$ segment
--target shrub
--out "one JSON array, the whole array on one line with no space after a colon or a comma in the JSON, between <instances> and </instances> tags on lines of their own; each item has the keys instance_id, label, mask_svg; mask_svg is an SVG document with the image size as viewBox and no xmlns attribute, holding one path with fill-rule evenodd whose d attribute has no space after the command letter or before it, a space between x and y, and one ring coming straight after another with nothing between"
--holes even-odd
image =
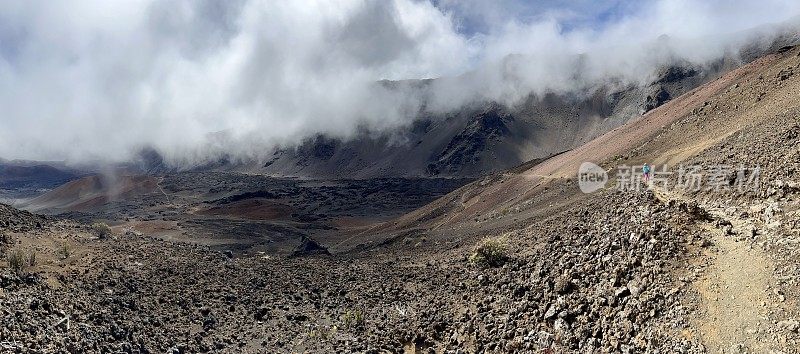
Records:
<instances>
[{"instance_id":1,"label":"shrub","mask_svg":"<svg viewBox=\"0 0 800 354\"><path fill-rule=\"evenodd\" d=\"M364 310L356 308L348 310L346 312L342 317L343 328L354 329L363 329L365 323L364 314Z\"/></svg>"},{"instance_id":2,"label":"shrub","mask_svg":"<svg viewBox=\"0 0 800 354\"><path fill-rule=\"evenodd\" d=\"M307 337L312 340L327 340L333 337L337 332L337 326L331 326L329 327L327 326L320 325L315 328L310 329L307 333Z\"/></svg>"},{"instance_id":3,"label":"shrub","mask_svg":"<svg viewBox=\"0 0 800 354\"><path fill-rule=\"evenodd\" d=\"M0 233L0 255L5 255L5 253L9 245L13 243L10 236L7 235L3 233Z\"/></svg>"},{"instance_id":4,"label":"shrub","mask_svg":"<svg viewBox=\"0 0 800 354\"><path fill-rule=\"evenodd\" d=\"M502 266L508 259L507 241L501 237L496 238L486 238L478 243L469 259L472 263L492 267Z\"/></svg>"},{"instance_id":5,"label":"shrub","mask_svg":"<svg viewBox=\"0 0 800 354\"><path fill-rule=\"evenodd\" d=\"M58 252L62 259L66 259L70 256L71 252L70 248L66 241L62 241L59 247Z\"/></svg>"},{"instance_id":6,"label":"shrub","mask_svg":"<svg viewBox=\"0 0 800 354\"><path fill-rule=\"evenodd\" d=\"M8 254L7 258L10 268L15 272L21 272L26 268L27 264L27 260L25 255L22 251L18 250L13 250Z\"/></svg>"},{"instance_id":7,"label":"shrub","mask_svg":"<svg viewBox=\"0 0 800 354\"><path fill-rule=\"evenodd\" d=\"M36 252L32 251L27 254L21 250L15 249L8 254L7 258L9 266L14 272L20 273L29 267L36 266Z\"/></svg>"},{"instance_id":8,"label":"shrub","mask_svg":"<svg viewBox=\"0 0 800 354\"><path fill-rule=\"evenodd\" d=\"M106 224L101 222L96 222L91 225L91 229L97 234L99 238L103 239L107 238L112 235L112 231L110 227Z\"/></svg>"},{"instance_id":9,"label":"shrub","mask_svg":"<svg viewBox=\"0 0 800 354\"><path fill-rule=\"evenodd\" d=\"M36 257L37 255L35 251L31 251L28 256L28 265L32 267L36 265L37 263Z\"/></svg>"}]
</instances>

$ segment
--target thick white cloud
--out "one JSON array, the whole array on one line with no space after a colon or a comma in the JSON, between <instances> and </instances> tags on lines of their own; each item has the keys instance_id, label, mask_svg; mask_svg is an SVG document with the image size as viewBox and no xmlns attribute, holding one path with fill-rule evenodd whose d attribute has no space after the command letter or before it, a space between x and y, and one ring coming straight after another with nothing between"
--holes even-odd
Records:
<instances>
[{"instance_id":1,"label":"thick white cloud","mask_svg":"<svg viewBox=\"0 0 800 354\"><path fill-rule=\"evenodd\" d=\"M346 135L358 125L393 126L405 120L404 97L395 97L374 84L377 79L413 77L456 73L466 68L467 41L454 32L451 19L429 3L404 1L256 1L234 2L186 1L122 2L5 2L0 10L2 61L0 65L0 105L2 112L0 156L29 158L120 159L141 146L153 145L175 159L201 157L212 147L239 153L250 153L250 144L288 141L320 131Z\"/></svg>"},{"instance_id":2,"label":"thick white cloud","mask_svg":"<svg viewBox=\"0 0 800 354\"><path fill-rule=\"evenodd\" d=\"M613 21L596 23L584 19L565 27L565 19L574 20L581 9L544 4L520 17L512 15L526 5L517 1L500 2L496 11L483 10L487 3L438 1L400 0L283 1L265 0L210 1L206 0L53 2L35 1L0 2L0 158L91 160L123 160L142 147L153 146L173 162L192 164L225 152L241 158L263 155L272 144L290 144L318 132L347 137L361 127L379 130L406 124L417 114L422 100L418 91L394 90L375 83L381 79L455 77L433 84L428 109L447 110L476 99L489 99L512 103L532 92L563 91L613 76L639 81L670 56L701 62L719 55L735 41L725 35L766 23L782 21L800 12L797 1L711 1L665 0L644 3L625 13L616 13ZM581 80L574 79L578 55L584 53ZM668 49L658 48L657 37L666 33L670 38ZM482 23L482 32L464 30L465 22ZM592 6L600 12L613 8L628 9L615 1L607 6Z\"/></svg>"}]
</instances>

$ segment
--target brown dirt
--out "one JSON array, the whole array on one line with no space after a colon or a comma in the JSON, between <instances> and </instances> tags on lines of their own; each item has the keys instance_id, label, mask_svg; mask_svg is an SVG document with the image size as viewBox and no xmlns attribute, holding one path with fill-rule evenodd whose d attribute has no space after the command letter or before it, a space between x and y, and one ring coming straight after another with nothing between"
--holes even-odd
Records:
<instances>
[{"instance_id":1,"label":"brown dirt","mask_svg":"<svg viewBox=\"0 0 800 354\"><path fill-rule=\"evenodd\" d=\"M773 274L774 264L764 252L735 241L732 236L724 236L719 229L711 229L715 251L709 255L712 259L711 265L701 279L695 285L702 297L704 312L701 318L696 319L696 323L709 351L713 353L726 353L735 348L758 353L765 353L771 350L780 350L783 346L767 336L758 336L759 332L763 333L774 325L767 320L767 306L776 303L769 293L769 289L774 289L776 281Z\"/></svg>"},{"instance_id":2,"label":"brown dirt","mask_svg":"<svg viewBox=\"0 0 800 354\"><path fill-rule=\"evenodd\" d=\"M231 203L221 206L214 206L197 211L197 214L204 215L221 216L225 216L255 220L289 220L294 210L291 206L270 200L260 199L249 199Z\"/></svg>"},{"instance_id":3,"label":"brown dirt","mask_svg":"<svg viewBox=\"0 0 800 354\"><path fill-rule=\"evenodd\" d=\"M778 330L769 319L769 307L787 307L771 292L778 287L775 275L776 264L766 252L748 243L738 239L734 235L750 232L752 224L718 208L709 208L710 215L717 220L725 220L732 224L731 232L726 232L710 223L701 224L704 237L712 247L704 248L700 256L690 262L697 266L696 279L691 283L698 294L699 303L686 302L688 306L696 308L700 315L692 319L692 329L683 333L689 338L699 338L705 345L705 349L711 353L751 353L784 352L787 346L771 334ZM650 186L656 197L664 203L672 201L685 201L691 199L677 193L668 191Z\"/></svg>"}]
</instances>

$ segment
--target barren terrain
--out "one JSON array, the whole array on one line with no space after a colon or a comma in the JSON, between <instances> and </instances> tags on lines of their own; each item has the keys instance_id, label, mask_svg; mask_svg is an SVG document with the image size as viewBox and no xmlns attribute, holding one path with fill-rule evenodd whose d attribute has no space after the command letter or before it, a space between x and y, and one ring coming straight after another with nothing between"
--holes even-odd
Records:
<instances>
[{"instance_id":1,"label":"barren terrain","mask_svg":"<svg viewBox=\"0 0 800 354\"><path fill-rule=\"evenodd\" d=\"M406 179L322 181L279 179L238 173L205 172L168 175L124 188L122 198L107 201L105 188L92 188L93 193L56 191L37 201L65 215L46 217L0 206L0 229L4 259L0 277L0 347L9 352L286 352L447 352L800 353L798 294L800 283L800 205L800 65L800 48L786 48L727 73L571 151L473 181L444 179ZM759 188L739 190L735 187L747 177L727 170L718 176L716 188L692 190L637 183L629 190L617 190L615 183L621 166L638 166L646 161L676 173L682 165L760 166ZM575 174L582 161L596 162L611 174L607 186L594 194L581 194ZM104 219L114 226L111 234L87 222Z\"/></svg>"}]
</instances>

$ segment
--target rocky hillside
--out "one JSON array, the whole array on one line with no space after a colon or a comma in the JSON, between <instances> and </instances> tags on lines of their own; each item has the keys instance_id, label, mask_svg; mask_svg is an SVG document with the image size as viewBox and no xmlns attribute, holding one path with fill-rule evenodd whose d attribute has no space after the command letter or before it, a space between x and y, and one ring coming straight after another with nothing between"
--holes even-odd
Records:
<instances>
[{"instance_id":1,"label":"rocky hillside","mask_svg":"<svg viewBox=\"0 0 800 354\"><path fill-rule=\"evenodd\" d=\"M24 232L41 227L46 222L47 218L25 211L19 210L5 204L0 204L0 232L11 233L20 232Z\"/></svg>"},{"instance_id":2,"label":"rocky hillside","mask_svg":"<svg viewBox=\"0 0 800 354\"><path fill-rule=\"evenodd\" d=\"M0 330L5 350L52 351L62 347L70 352L146 351L183 353L204 352L390 351L462 348L472 352L524 351L542 347L627 349L692 347L663 329L669 321L684 322L681 312L668 309L678 295L670 292L670 271L679 265L669 261L685 250L684 242L695 240L692 231L670 226L688 218L678 207L667 208L645 195L610 195L596 198L569 213L561 213L526 229L506 235L509 258L500 268L484 268L467 260L471 249L451 244L433 253L424 245L417 251L386 251L380 256L365 254L273 259L262 254L233 259L204 247L160 241L130 233L113 240L100 240L95 233L78 225L64 225L59 229L43 229L16 245L15 249L36 250L38 263L24 271L32 275L24 277L4 269L2 306L8 311ZM628 206L612 209L599 208L610 203ZM560 257L539 257L546 252ZM637 204L623 204L633 198Z\"/></svg>"}]
</instances>

